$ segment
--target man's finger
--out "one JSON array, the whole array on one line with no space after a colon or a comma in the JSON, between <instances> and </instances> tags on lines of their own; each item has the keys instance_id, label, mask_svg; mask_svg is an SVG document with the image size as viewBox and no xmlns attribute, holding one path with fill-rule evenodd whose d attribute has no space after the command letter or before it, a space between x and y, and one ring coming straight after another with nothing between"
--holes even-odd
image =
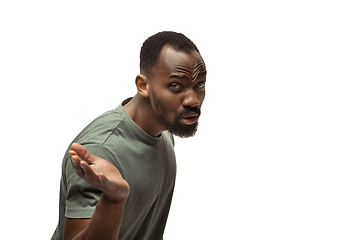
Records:
<instances>
[{"instance_id":1,"label":"man's finger","mask_svg":"<svg viewBox=\"0 0 360 240\"><path fill-rule=\"evenodd\" d=\"M90 166L86 161L80 161L80 166L83 172L83 179L91 185L97 188L99 188L100 184L99 186L100 183L101 185L99 177L97 174Z\"/></svg>"},{"instance_id":2,"label":"man's finger","mask_svg":"<svg viewBox=\"0 0 360 240\"><path fill-rule=\"evenodd\" d=\"M72 151L69 152L71 156L71 152L74 151L79 157L80 158L85 161L89 163L93 163L94 161L95 156L90 153L85 147L77 143L73 143L71 146Z\"/></svg>"},{"instance_id":3,"label":"man's finger","mask_svg":"<svg viewBox=\"0 0 360 240\"><path fill-rule=\"evenodd\" d=\"M80 163L81 160L76 153L72 155L71 153L70 153L72 165L75 171L80 177L84 179L85 176L84 175L83 169L81 168Z\"/></svg>"}]
</instances>

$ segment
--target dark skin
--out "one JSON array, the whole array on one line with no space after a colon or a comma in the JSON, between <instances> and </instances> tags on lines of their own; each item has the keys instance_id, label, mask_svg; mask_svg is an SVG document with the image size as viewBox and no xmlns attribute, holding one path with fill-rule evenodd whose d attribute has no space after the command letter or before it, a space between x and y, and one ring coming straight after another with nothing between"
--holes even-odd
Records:
<instances>
[{"instance_id":1,"label":"dark skin","mask_svg":"<svg viewBox=\"0 0 360 240\"><path fill-rule=\"evenodd\" d=\"M117 239L119 232L125 206L126 200L130 192L130 188L127 182L122 177L117 168L109 162L93 155L84 147L79 144L74 143L69 153L71 157L73 166L77 174L90 184L103 192L97 205L94 213L91 219L65 219L64 234L64 239Z\"/></svg>"},{"instance_id":2,"label":"dark skin","mask_svg":"<svg viewBox=\"0 0 360 240\"><path fill-rule=\"evenodd\" d=\"M205 96L206 68L204 62L199 53L195 51L188 53L174 50L171 46L165 45L162 50L158 62L153 66L151 74L139 74L135 81L138 92L131 101L124 106L125 110L138 126L147 133L153 136L157 136L167 129L157 116L160 116L168 122L175 122L181 126L185 127L196 123L199 115L192 112L188 113L177 120L175 115L182 112L187 108L200 108L204 100ZM118 239L121 224L126 201L130 191L130 187L122 177L119 171L109 162L93 155L84 147L74 142L72 149L69 153L73 161L73 166L77 174L90 184L98 189L102 191L102 195L96 207L96 209L91 219L72 219L66 218L64 229L64 239ZM164 112L156 106L156 100L160 102L164 110Z\"/></svg>"},{"instance_id":3,"label":"dark skin","mask_svg":"<svg viewBox=\"0 0 360 240\"><path fill-rule=\"evenodd\" d=\"M161 122L156 119L156 114L160 114L154 103L154 93L168 111L165 117L169 123L173 121L177 112L182 112L187 107L196 107L201 108L205 95L206 70L204 62L200 55L195 50L189 54L182 52L176 51L169 46L164 46L157 64L153 68L151 76L145 76L141 74L136 77L136 85L138 89L138 93L124 108L139 127L152 136L157 136L162 132L166 130L165 126ZM180 124L188 124L189 121L182 120Z\"/></svg>"}]
</instances>

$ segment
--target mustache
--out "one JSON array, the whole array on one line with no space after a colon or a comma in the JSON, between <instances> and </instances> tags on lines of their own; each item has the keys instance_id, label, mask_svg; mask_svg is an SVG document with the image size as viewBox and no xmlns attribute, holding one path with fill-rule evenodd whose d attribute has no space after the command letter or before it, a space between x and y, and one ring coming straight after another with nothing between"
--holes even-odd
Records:
<instances>
[{"instance_id":1,"label":"mustache","mask_svg":"<svg viewBox=\"0 0 360 240\"><path fill-rule=\"evenodd\" d=\"M198 115L199 116L201 115L201 111L199 107L185 107L185 110L180 113L177 114L177 117L180 118L181 118L187 115L188 114L193 113Z\"/></svg>"}]
</instances>

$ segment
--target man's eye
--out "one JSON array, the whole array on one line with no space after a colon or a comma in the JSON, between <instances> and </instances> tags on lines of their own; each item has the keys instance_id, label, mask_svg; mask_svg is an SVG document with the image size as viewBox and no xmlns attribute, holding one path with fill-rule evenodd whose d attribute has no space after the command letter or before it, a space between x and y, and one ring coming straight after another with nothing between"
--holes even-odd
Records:
<instances>
[{"instance_id":1,"label":"man's eye","mask_svg":"<svg viewBox=\"0 0 360 240\"><path fill-rule=\"evenodd\" d=\"M201 89L205 88L205 82L200 82L196 84L196 87Z\"/></svg>"},{"instance_id":2,"label":"man's eye","mask_svg":"<svg viewBox=\"0 0 360 240\"><path fill-rule=\"evenodd\" d=\"M180 85L182 84L177 83L173 83L169 86L174 90L180 90L182 86Z\"/></svg>"}]
</instances>

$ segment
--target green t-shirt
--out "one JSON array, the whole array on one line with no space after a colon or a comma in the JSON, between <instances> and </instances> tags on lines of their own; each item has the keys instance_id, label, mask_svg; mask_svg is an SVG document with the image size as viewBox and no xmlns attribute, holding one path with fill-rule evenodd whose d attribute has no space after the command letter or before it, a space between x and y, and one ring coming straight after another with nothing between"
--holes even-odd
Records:
<instances>
[{"instance_id":1,"label":"green t-shirt","mask_svg":"<svg viewBox=\"0 0 360 240\"><path fill-rule=\"evenodd\" d=\"M130 184L130 194L127 201L118 239L125 240L129 239L154 240L161 239L165 228L174 188L176 171L176 165L173 136L168 132L164 132L158 137L151 136L138 127L120 104L116 109L103 114L90 123L73 141L84 145L91 153L108 161L118 168L123 178ZM90 185L78 176L73 169L68 152L63 158L59 206L59 223L51 240L63 239L63 230L65 217L70 218L91 218L101 195L100 191Z\"/></svg>"}]
</instances>

